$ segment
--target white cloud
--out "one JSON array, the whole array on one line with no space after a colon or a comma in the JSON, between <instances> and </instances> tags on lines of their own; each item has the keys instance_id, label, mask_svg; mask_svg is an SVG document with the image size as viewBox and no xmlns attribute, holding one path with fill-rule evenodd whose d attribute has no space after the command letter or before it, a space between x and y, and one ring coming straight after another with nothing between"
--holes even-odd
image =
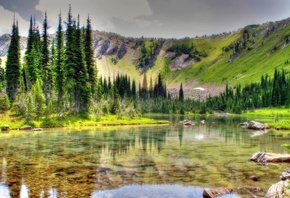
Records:
<instances>
[{"instance_id":1,"label":"white cloud","mask_svg":"<svg viewBox=\"0 0 290 198\"><path fill-rule=\"evenodd\" d=\"M51 1L44 0L40 0L39 4L36 8L41 11L47 10L48 15L48 19L52 26L56 28L58 21L58 16L61 10L63 20L66 20L68 11L69 5L71 5L72 11L73 16L75 17L80 13L81 20L81 24L85 24L88 15L90 16L92 23L93 28L98 30L111 31L114 29L114 23L112 23L112 18L119 18L122 20L131 20L136 17L142 15L149 15L152 13L148 5L147 1L141 0L81 0L83 1L75 0L49 0Z\"/></svg>"},{"instance_id":2,"label":"white cloud","mask_svg":"<svg viewBox=\"0 0 290 198\"><path fill-rule=\"evenodd\" d=\"M11 33L12 29L14 14L14 13L4 9L4 8L0 6L0 34L9 33ZM29 23L20 16L18 15L20 14L15 13L15 19L18 20L19 27L19 31L20 35L27 35L27 31L26 33L27 28L25 27L28 27Z\"/></svg>"}]
</instances>

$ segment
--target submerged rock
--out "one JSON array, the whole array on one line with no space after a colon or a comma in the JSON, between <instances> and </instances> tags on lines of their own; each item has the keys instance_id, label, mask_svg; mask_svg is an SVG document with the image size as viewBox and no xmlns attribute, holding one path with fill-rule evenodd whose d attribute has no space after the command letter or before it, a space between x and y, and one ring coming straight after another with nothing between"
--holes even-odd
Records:
<instances>
[{"instance_id":1,"label":"submerged rock","mask_svg":"<svg viewBox=\"0 0 290 198\"><path fill-rule=\"evenodd\" d=\"M19 129L22 130L29 131L33 129L33 127L28 125L26 126L24 126Z\"/></svg>"},{"instance_id":2,"label":"submerged rock","mask_svg":"<svg viewBox=\"0 0 290 198\"><path fill-rule=\"evenodd\" d=\"M213 198L223 195L228 194L233 192L234 191L230 188L226 188L221 187L221 188L205 189L204 188L203 194L203 198Z\"/></svg>"},{"instance_id":3,"label":"submerged rock","mask_svg":"<svg viewBox=\"0 0 290 198\"><path fill-rule=\"evenodd\" d=\"M196 123L192 121L188 120L184 120L179 122L185 126L194 126Z\"/></svg>"},{"instance_id":4,"label":"submerged rock","mask_svg":"<svg viewBox=\"0 0 290 198\"><path fill-rule=\"evenodd\" d=\"M244 128L256 130L261 130L270 129L270 126L269 125L265 123L261 123L256 121L248 121L250 122L245 122L240 124L241 127Z\"/></svg>"},{"instance_id":5,"label":"submerged rock","mask_svg":"<svg viewBox=\"0 0 290 198\"><path fill-rule=\"evenodd\" d=\"M290 162L290 155L284 154L267 153L263 152L257 152L253 154L253 156L249 159L252 161L260 163L272 162L276 163L283 162Z\"/></svg>"},{"instance_id":6,"label":"submerged rock","mask_svg":"<svg viewBox=\"0 0 290 198\"><path fill-rule=\"evenodd\" d=\"M0 129L0 131L4 132L9 131L10 128L8 124L3 124Z\"/></svg>"},{"instance_id":7,"label":"submerged rock","mask_svg":"<svg viewBox=\"0 0 290 198\"><path fill-rule=\"evenodd\" d=\"M43 131L43 128L33 128L32 131Z\"/></svg>"}]
</instances>

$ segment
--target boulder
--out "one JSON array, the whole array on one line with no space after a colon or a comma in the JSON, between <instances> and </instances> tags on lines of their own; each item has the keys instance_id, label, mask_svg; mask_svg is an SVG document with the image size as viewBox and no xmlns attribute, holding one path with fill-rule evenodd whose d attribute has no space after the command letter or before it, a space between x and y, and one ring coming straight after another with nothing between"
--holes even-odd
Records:
<instances>
[{"instance_id":1,"label":"boulder","mask_svg":"<svg viewBox=\"0 0 290 198\"><path fill-rule=\"evenodd\" d=\"M3 124L0 129L1 129L2 132L7 131L9 131L10 128L8 124Z\"/></svg>"},{"instance_id":2,"label":"boulder","mask_svg":"<svg viewBox=\"0 0 290 198\"><path fill-rule=\"evenodd\" d=\"M255 175L251 175L253 176L250 176L250 179L254 181L258 181L259 179L259 177Z\"/></svg>"},{"instance_id":3,"label":"boulder","mask_svg":"<svg viewBox=\"0 0 290 198\"><path fill-rule=\"evenodd\" d=\"M280 180L286 181L284 180L290 180L290 170L288 169L284 170L284 171L280 177Z\"/></svg>"},{"instance_id":4,"label":"boulder","mask_svg":"<svg viewBox=\"0 0 290 198\"><path fill-rule=\"evenodd\" d=\"M179 122L185 126L192 126L196 124L195 122L188 120L184 120Z\"/></svg>"},{"instance_id":5,"label":"boulder","mask_svg":"<svg viewBox=\"0 0 290 198\"><path fill-rule=\"evenodd\" d=\"M272 162L273 163L286 162L290 162L290 155L288 154L281 154L269 153L261 152L257 152L253 154L253 156L249 159L252 161L260 163Z\"/></svg>"},{"instance_id":6,"label":"boulder","mask_svg":"<svg viewBox=\"0 0 290 198\"><path fill-rule=\"evenodd\" d=\"M33 128L32 131L43 131L43 128Z\"/></svg>"},{"instance_id":7,"label":"boulder","mask_svg":"<svg viewBox=\"0 0 290 198\"><path fill-rule=\"evenodd\" d=\"M32 126L26 125L28 126L24 126L19 129L22 130L29 131L33 129Z\"/></svg>"},{"instance_id":8,"label":"boulder","mask_svg":"<svg viewBox=\"0 0 290 198\"><path fill-rule=\"evenodd\" d=\"M277 183L272 185L267 192L266 196L264 197L267 198L282 198L283 196L284 191L284 187L287 186L287 182L283 181L281 181Z\"/></svg>"},{"instance_id":9,"label":"boulder","mask_svg":"<svg viewBox=\"0 0 290 198\"><path fill-rule=\"evenodd\" d=\"M227 194L231 193L234 191L231 188L227 188L221 187L219 188L208 189L204 189L203 194L203 198L213 198Z\"/></svg>"},{"instance_id":10,"label":"boulder","mask_svg":"<svg viewBox=\"0 0 290 198\"><path fill-rule=\"evenodd\" d=\"M269 125L265 123L261 123L256 121L248 121L250 122L245 122L240 124L241 127L244 128L256 130L261 130L270 129L270 126Z\"/></svg>"}]
</instances>

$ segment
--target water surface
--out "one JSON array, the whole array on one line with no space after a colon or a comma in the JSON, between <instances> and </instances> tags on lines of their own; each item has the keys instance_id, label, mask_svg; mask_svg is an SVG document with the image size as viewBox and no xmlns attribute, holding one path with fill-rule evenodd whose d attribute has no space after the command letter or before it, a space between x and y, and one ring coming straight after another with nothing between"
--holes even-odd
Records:
<instances>
[{"instance_id":1,"label":"water surface","mask_svg":"<svg viewBox=\"0 0 290 198\"><path fill-rule=\"evenodd\" d=\"M254 152L261 151L281 153L290 153L280 145L289 142L290 137L287 133L269 131L268 133L255 132L239 128L238 123L244 121L240 118L194 117L193 119L197 122L196 126L185 127L177 123L181 118L170 118L171 122L169 126L107 128L73 129L48 129L43 132L4 134L0 135L0 198L5 197L52 197L168 197L201 197L204 188L225 187L232 187L236 194L231 194L226 197L247 197L251 195L264 196L270 185L277 182L281 173L290 164L270 164L266 166L258 165L248 160ZM253 175L259 176L259 181L255 182L249 178ZM201 124L200 119L205 119L207 124Z\"/></svg>"}]
</instances>

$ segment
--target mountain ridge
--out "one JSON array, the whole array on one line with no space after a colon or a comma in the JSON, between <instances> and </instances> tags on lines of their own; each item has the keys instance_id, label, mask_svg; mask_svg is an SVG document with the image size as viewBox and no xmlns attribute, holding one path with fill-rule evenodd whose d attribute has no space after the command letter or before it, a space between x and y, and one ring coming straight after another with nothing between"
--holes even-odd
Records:
<instances>
[{"instance_id":1,"label":"mountain ridge","mask_svg":"<svg viewBox=\"0 0 290 198\"><path fill-rule=\"evenodd\" d=\"M198 99L208 96L209 94L213 96L218 94L224 90L226 84L232 85L241 84L243 85L260 80L261 75L267 73L272 76L275 68L283 68L289 73L287 65L290 64L290 41L290 18L274 22L269 22L259 25L250 25L233 32L201 37L177 39L149 38L139 38L125 37L117 34L98 31L93 31L93 43L99 75L112 78L119 74L127 74L138 83L142 81L145 73L148 79L156 80L159 72L168 84L167 88L173 95L177 94L181 81L183 83L186 97ZM3 59L7 53L10 40L10 36L7 34L0 36L0 55ZM27 41L25 37L21 37L21 50L25 51Z\"/></svg>"}]
</instances>

